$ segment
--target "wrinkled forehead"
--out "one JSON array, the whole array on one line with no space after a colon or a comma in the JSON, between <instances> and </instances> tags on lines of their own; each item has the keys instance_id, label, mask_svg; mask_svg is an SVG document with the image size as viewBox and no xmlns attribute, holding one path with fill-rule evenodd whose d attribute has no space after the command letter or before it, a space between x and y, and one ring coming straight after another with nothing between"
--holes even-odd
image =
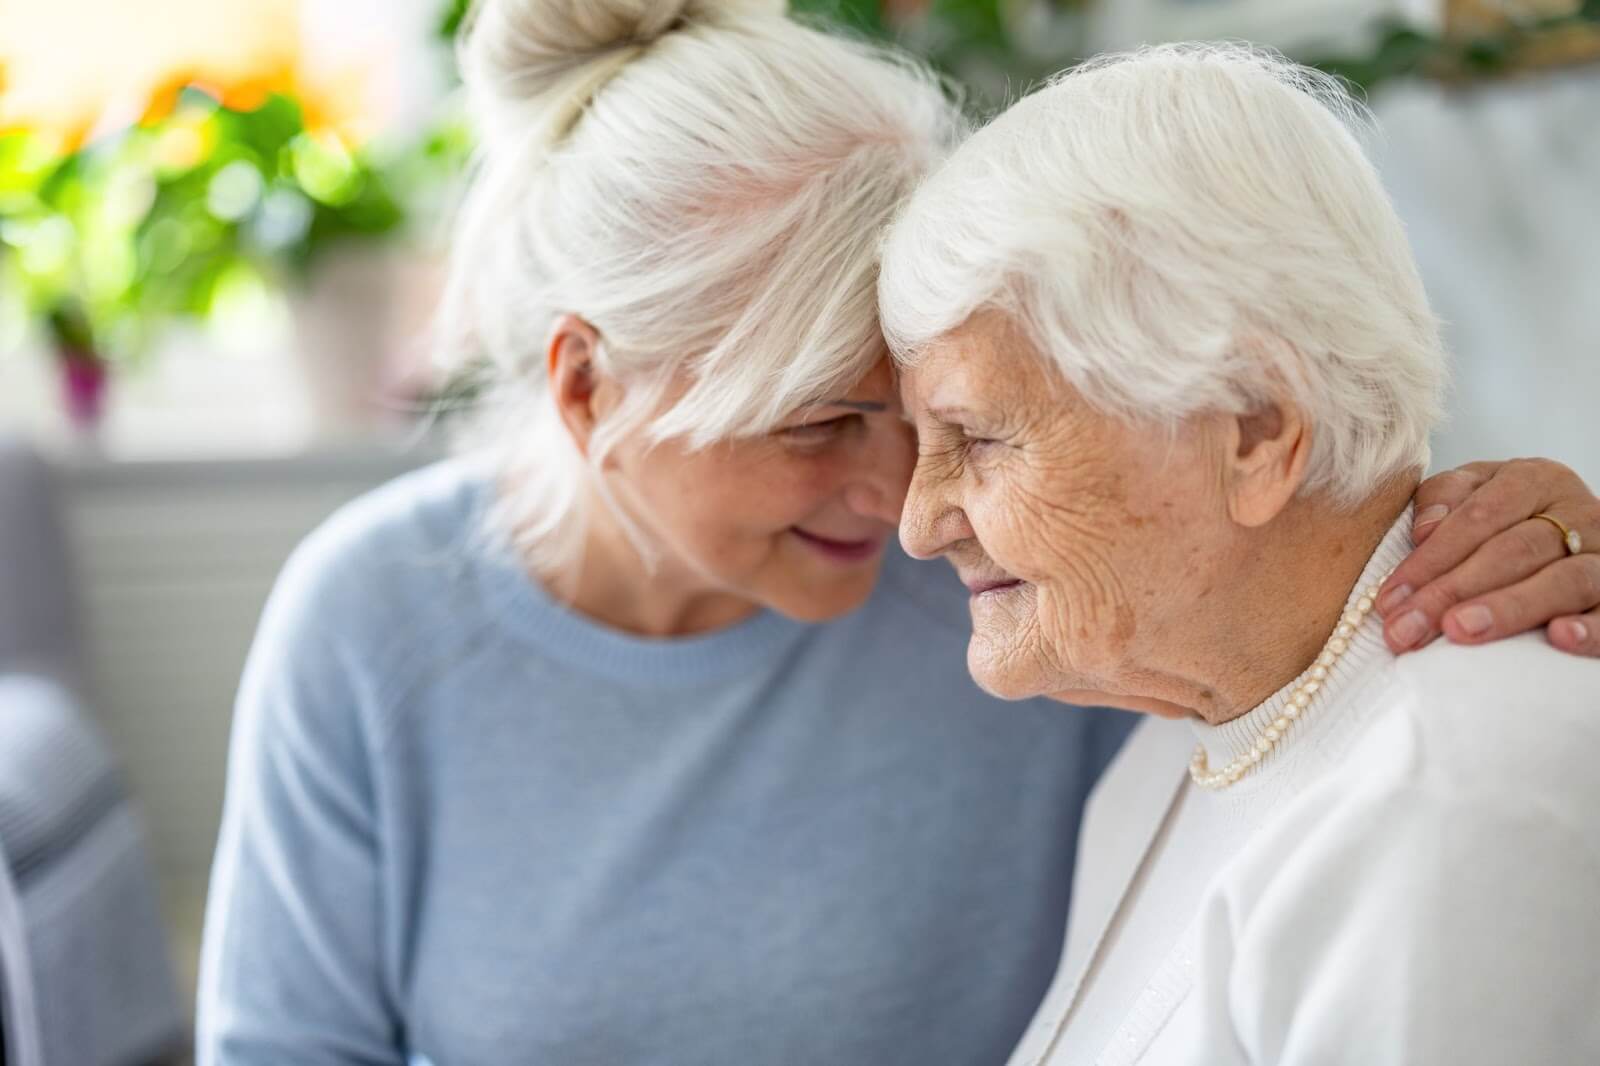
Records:
<instances>
[{"instance_id":1,"label":"wrinkled forehead","mask_svg":"<svg viewBox=\"0 0 1600 1066\"><path fill-rule=\"evenodd\" d=\"M1026 384L1037 361L1037 352L1005 315L987 310L976 314L951 330L918 347L916 357L899 365L900 400L909 416L931 409L1013 404L1025 400Z\"/></svg>"}]
</instances>

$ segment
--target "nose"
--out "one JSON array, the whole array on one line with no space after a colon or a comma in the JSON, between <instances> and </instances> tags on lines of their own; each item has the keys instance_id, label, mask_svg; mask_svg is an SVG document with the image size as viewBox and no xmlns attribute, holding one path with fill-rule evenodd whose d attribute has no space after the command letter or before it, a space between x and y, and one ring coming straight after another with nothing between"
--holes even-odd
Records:
<instances>
[{"instance_id":1,"label":"nose","mask_svg":"<svg viewBox=\"0 0 1600 1066\"><path fill-rule=\"evenodd\" d=\"M908 555L921 560L933 559L944 553L955 543L974 536L964 511L949 495L948 479L935 471L927 458L916 461L900 517L899 534L902 546Z\"/></svg>"},{"instance_id":2,"label":"nose","mask_svg":"<svg viewBox=\"0 0 1600 1066\"><path fill-rule=\"evenodd\" d=\"M895 419L885 419L872 429L860 474L845 490L846 505L855 513L892 525L898 525L910 478L916 461L915 431L908 425Z\"/></svg>"}]
</instances>

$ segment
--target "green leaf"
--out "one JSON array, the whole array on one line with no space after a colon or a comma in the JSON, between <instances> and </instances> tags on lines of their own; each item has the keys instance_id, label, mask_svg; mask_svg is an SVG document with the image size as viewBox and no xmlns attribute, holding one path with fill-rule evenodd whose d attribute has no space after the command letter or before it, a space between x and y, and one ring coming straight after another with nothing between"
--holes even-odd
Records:
<instances>
[{"instance_id":1,"label":"green leaf","mask_svg":"<svg viewBox=\"0 0 1600 1066\"><path fill-rule=\"evenodd\" d=\"M435 33L440 40L453 42L466 19L472 0L448 0L448 1L436 24Z\"/></svg>"}]
</instances>

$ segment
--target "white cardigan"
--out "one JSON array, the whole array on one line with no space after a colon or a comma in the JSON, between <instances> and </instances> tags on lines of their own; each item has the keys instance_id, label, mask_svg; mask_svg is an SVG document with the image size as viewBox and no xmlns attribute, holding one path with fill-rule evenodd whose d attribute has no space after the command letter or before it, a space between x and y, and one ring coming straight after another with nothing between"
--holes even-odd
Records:
<instances>
[{"instance_id":1,"label":"white cardigan","mask_svg":"<svg viewBox=\"0 0 1600 1066\"><path fill-rule=\"evenodd\" d=\"M1205 745L1211 766L1225 765L1279 715L1292 684L1246 716L1219 728L1152 718L1135 734L1096 790L1086 816L1067 943L1059 976L1010 1063L1016 1066L1095 1064L1454 1066L1600 1063L1600 662L1565 656L1534 635L1472 649L1442 643L1397 659L1385 649L1376 617L1367 622L1310 708L1272 754L1235 786L1216 794L1190 783L1186 765L1197 743ZM1406 514L1381 544L1357 588L1389 571L1411 548Z\"/></svg>"}]
</instances>

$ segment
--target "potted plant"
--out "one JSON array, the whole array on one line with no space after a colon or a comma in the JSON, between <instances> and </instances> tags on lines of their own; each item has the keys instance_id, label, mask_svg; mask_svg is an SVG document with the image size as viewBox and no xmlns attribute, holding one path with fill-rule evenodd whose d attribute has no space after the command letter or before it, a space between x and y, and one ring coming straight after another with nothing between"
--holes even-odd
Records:
<instances>
[{"instance_id":1,"label":"potted plant","mask_svg":"<svg viewBox=\"0 0 1600 1066\"><path fill-rule=\"evenodd\" d=\"M323 282L336 303L351 297L349 250L381 247L404 230L410 204L424 202L466 156L464 134L447 124L385 152L350 143L335 130L310 127L300 102L285 92L269 92L247 106L228 106L206 91L191 86L180 91L164 114L71 151L58 151L37 130L0 134L0 290L10 291L4 309L32 321L60 358L68 409L75 423L91 428L100 415L109 378L144 361L171 324L204 322L240 290L287 294L309 307ZM333 308L344 317L344 335L313 342L308 367L315 374L337 359L359 362L359 353L333 353L348 346L363 312L347 305Z\"/></svg>"}]
</instances>

